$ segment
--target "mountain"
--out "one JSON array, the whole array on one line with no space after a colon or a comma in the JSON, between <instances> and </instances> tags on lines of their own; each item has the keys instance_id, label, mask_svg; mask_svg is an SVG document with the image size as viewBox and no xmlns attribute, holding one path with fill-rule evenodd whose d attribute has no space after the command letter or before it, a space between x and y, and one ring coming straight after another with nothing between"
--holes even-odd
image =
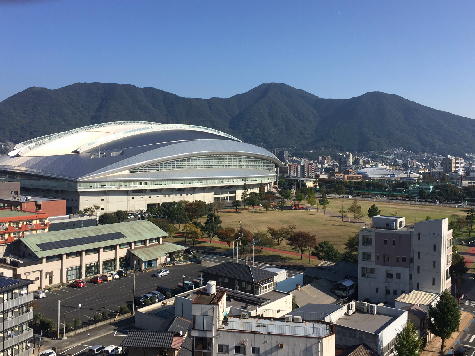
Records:
<instances>
[{"instance_id":1,"label":"mountain","mask_svg":"<svg viewBox=\"0 0 475 356\"><path fill-rule=\"evenodd\" d=\"M371 92L349 99L324 99L284 84L263 84L245 93L228 98L213 98L209 99L185 98L154 88L140 88L130 85L95 83L77 83L59 89L51 90L37 87L29 88L0 102L0 141L20 142L31 138L92 124L114 121L145 121L192 124L210 127L229 133L247 142L270 148L293 148L301 150L312 150L329 149L341 151L354 151L383 150L395 147L401 147L416 152L427 152L445 154L461 154L475 151L475 121L470 119L424 106L395 95L378 92Z\"/></svg>"}]
</instances>

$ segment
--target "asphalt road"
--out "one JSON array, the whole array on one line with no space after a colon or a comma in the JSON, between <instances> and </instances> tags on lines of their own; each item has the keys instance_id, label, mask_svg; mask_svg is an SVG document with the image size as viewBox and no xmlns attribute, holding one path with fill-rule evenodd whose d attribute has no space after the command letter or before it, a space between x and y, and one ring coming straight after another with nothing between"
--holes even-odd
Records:
<instances>
[{"instance_id":1,"label":"asphalt road","mask_svg":"<svg viewBox=\"0 0 475 356\"><path fill-rule=\"evenodd\" d=\"M47 297L42 299L36 300L35 312L41 312L47 317L57 321L58 313L58 300L61 300L61 323L73 323L74 319L80 318L84 323L94 318L95 314L108 310L110 314L117 313L120 306L132 301L133 277L130 273L128 277L99 284L86 283L86 287L78 288L65 287L61 289L57 289L46 293ZM201 265L193 263L169 267L170 275L163 277L154 277L152 272L136 272L136 296L147 293L156 289L159 285L173 289L177 284L183 282L183 276L185 276L185 280L192 280L200 276Z\"/></svg>"}]
</instances>

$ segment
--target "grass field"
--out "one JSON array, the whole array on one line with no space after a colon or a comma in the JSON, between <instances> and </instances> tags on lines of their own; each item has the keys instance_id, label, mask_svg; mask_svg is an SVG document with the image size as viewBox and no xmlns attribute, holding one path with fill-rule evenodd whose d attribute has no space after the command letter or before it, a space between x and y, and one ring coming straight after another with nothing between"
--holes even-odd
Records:
<instances>
[{"instance_id":1,"label":"grass field","mask_svg":"<svg viewBox=\"0 0 475 356\"><path fill-rule=\"evenodd\" d=\"M408 225L418 221L424 221L428 215L431 219L448 218L454 214L465 216L467 212L462 209L432 205L412 204L359 200L358 204L362 206L362 212L366 216L359 222L354 222L351 215L342 222L341 217L335 217L342 206L346 209L354 202L350 199L330 199L330 203L327 207L327 215L324 215L323 210L297 210L269 211L261 210L254 212L243 210L238 213L232 212L219 212L223 227L233 227L238 230L240 220L242 227L252 232L261 231L266 231L268 226L277 228L291 224L296 226L297 230L309 232L317 236L317 242L328 241L340 251L344 251L344 244L348 238L358 232L361 228L370 223L370 219L367 215L367 211L372 204L376 204L381 211L381 215L391 215L404 216ZM292 250L285 244L277 247L283 250Z\"/></svg>"}]
</instances>

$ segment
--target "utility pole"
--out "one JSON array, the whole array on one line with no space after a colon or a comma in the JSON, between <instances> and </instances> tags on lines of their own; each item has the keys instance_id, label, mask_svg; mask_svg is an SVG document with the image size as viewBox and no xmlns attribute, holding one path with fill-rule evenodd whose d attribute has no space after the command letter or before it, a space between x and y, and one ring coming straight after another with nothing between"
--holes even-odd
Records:
<instances>
[{"instance_id":1,"label":"utility pole","mask_svg":"<svg viewBox=\"0 0 475 356\"><path fill-rule=\"evenodd\" d=\"M57 337L59 340L60 336L60 312L61 304L61 300L58 300L57 321Z\"/></svg>"},{"instance_id":2,"label":"utility pole","mask_svg":"<svg viewBox=\"0 0 475 356\"><path fill-rule=\"evenodd\" d=\"M135 271L136 261L134 261L133 279L133 290L132 309L132 316L136 315L135 314L135 292L136 284L135 275Z\"/></svg>"}]
</instances>

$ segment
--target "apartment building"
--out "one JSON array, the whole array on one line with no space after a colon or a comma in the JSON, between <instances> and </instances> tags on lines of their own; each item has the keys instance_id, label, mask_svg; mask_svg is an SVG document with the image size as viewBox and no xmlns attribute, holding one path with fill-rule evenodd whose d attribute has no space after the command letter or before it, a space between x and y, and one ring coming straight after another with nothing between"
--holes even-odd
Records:
<instances>
[{"instance_id":1,"label":"apartment building","mask_svg":"<svg viewBox=\"0 0 475 356\"><path fill-rule=\"evenodd\" d=\"M358 276L359 286L358 299L377 303L382 302L392 302L400 295L415 290L419 290L438 294L452 286L449 271L452 259L452 230L448 230L448 219L441 219L425 221L417 223L412 226L405 226L405 217L383 216L375 216L372 220L373 228L362 228L359 234Z\"/></svg>"},{"instance_id":2,"label":"apartment building","mask_svg":"<svg viewBox=\"0 0 475 356\"><path fill-rule=\"evenodd\" d=\"M33 312L27 305L32 302L34 297L32 293L28 294L28 285L32 283L31 281L22 279L6 277L1 276L0 279L0 313L1 319L0 328L1 354L4 356L28 356L33 354L32 340L33 338L33 330L29 328L28 324L33 318Z\"/></svg>"},{"instance_id":3,"label":"apartment building","mask_svg":"<svg viewBox=\"0 0 475 356\"><path fill-rule=\"evenodd\" d=\"M0 209L0 244L5 244L10 243L25 236L31 234L35 234L39 232L47 232L49 226L48 215L45 213L33 210L29 211L16 210L12 208Z\"/></svg>"},{"instance_id":4,"label":"apartment building","mask_svg":"<svg viewBox=\"0 0 475 356\"><path fill-rule=\"evenodd\" d=\"M459 171L463 170L464 166L464 160L462 157L458 157L449 156L445 158L444 158L442 162L443 169L445 173L447 173Z\"/></svg>"}]
</instances>

